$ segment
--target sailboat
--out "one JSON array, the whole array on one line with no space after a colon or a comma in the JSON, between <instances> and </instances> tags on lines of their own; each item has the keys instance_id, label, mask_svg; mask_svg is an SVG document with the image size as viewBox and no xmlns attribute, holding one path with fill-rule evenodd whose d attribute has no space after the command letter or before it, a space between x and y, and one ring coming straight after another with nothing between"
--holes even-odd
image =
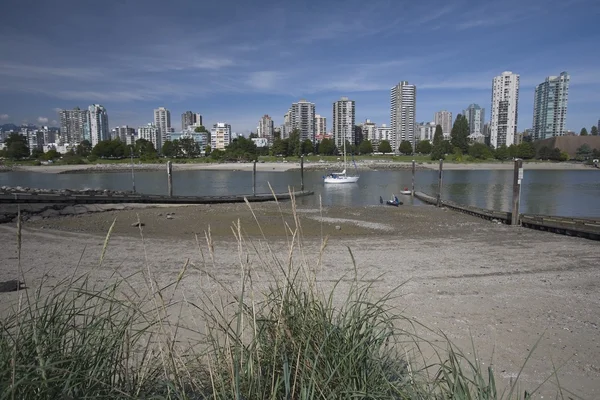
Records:
<instances>
[{"instance_id":1,"label":"sailboat","mask_svg":"<svg viewBox=\"0 0 600 400\"><path fill-rule=\"evenodd\" d=\"M356 183L360 177L357 175L353 176L349 176L346 174L347 166L346 141L346 134L345 132L343 143L344 164L344 168L342 172L331 173L324 177L324 183L332 183L336 184L347 183Z\"/></svg>"}]
</instances>

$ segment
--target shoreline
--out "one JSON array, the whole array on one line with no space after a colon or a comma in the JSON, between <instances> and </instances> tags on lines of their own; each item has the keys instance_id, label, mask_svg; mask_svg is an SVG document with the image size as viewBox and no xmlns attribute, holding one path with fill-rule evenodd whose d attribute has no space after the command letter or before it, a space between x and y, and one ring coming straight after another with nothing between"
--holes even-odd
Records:
<instances>
[{"instance_id":1,"label":"shoreline","mask_svg":"<svg viewBox=\"0 0 600 400\"><path fill-rule=\"evenodd\" d=\"M15 166L11 171L59 174L88 173L97 172L102 173L127 172L131 171L131 164L121 164L65 165ZM173 171L207 170L222 171L253 171L253 163L209 163L187 164L173 164ZM515 167L512 161L500 163L461 163L445 162L443 168L445 170L511 170ZM524 170L594 170L591 166L578 163L530 162L523 162ZM412 162L379 161L378 160L357 162L357 170L364 170L396 169L403 170L412 168ZM300 170L300 162L283 163L279 162L258 162L255 169L260 172L277 172L296 171ZM308 171L325 171L342 168L342 164L338 162L305 162L304 169ZM134 170L138 172L166 170L166 164L134 164ZM438 170L438 162L416 162L416 170Z\"/></svg>"}]
</instances>

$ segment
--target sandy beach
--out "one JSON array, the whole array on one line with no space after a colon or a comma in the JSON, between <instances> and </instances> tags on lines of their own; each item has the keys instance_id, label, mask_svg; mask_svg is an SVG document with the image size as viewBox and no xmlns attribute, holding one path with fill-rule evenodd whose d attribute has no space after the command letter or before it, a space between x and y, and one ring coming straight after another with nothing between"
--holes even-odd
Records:
<instances>
[{"instance_id":1,"label":"sandy beach","mask_svg":"<svg viewBox=\"0 0 600 400\"><path fill-rule=\"evenodd\" d=\"M373 283L373 295L378 297L404 282L393 304L398 310L434 329L443 331L458 346L470 354L471 336L477 347L481 367L493 365L500 387L515 378L527 355L541 336L541 342L523 371L520 384L523 389L534 389L552 374L553 362L559 369L560 385L585 399L600 398L600 315L598 242L498 224L447 210L427 206L401 207L365 207L317 209L301 208L297 210L302 242L294 257L315 266L323 238L329 237L318 274L318 281L326 287L353 271L348 246L356 261L359 276L364 281ZM124 276L145 267L153 271L159 285L172 282L188 259L194 266L206 263L210 252L204 236L209 229L214 242L215 260L211 270L221 282L234 285L239 277L239 263L242 258L259 267L266 244L284 261L296 220L290 204L263 203L252 205L254 215L245 204L187 206L183 207L144 207L25 221L22 243L22 264L31 288L42 279L59 280L71 274L81 258L80 271L94 270L99 281L107 280L116 270ZM0 225L0 240L5 251L0 252L0 280L14 279L18 273L16 254L16 226L11 223ZM182 292L190 302L204 287L197 274L192 273L182 284ZM104 264L97 266L106 232L116 218L115 225ZM554 398L557 379L551 378L534 398ZM234 238L238 220L245 240L241 247ZM0 293L0 304L16 300L14 293ZM131 225L139 219L144 223L142 241L139 228Z\"/></svg>"},{"instance_id":2,"label":"sandy beach","mask_svg":"<svg viewBox=\"0 0 600 400\"><path fill-rule=\"evenodd\" d=\"M123 172L132 170L130 164L91 164L87 165L53 165L31 166L15 166L14 171L21 171L47 173L76 173L99 172ZM254 163L199 163L197 164L173 164L173 170L210 170L233 171L252 171ZM514 166L513 162L507 161L502 163L462 163L444 162L444 170L512 170ZM529 170L590 170L592 167L578 163L530 162L524 162L524 169ZM409 169L413 166L411 162L396 162L381 160L362 160L357 162L358 170L373 169ZM300 162L257 162L256 167L257 171L283 172L300 168ZM304 166L306 170L316 170L325 171L343 167L340 162L305 162ZM134 170L139 171L166 170L166 164L134 164ZM431 169L436 170L440 167L438 162L417 162L417 169Z\"/></svg>"}]
</instances>

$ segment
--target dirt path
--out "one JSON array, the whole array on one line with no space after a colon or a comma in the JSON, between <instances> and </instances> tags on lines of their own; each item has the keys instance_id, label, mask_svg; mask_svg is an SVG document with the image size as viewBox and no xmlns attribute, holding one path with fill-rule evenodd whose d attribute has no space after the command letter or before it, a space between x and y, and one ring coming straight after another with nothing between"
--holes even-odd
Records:
<instances>
[{"instance_id":1,"label":"dirt path","mask_svg":"<svg viewBox=\"0 0 600 400\"><path fill-rule=\"evenodd\" d=\"M364 281L373 282L373 296L380 296L404 282L394 303L406 316L413 317L432 329L440 329L465 352L470 352L471 336L477 346L482 367L487 368L491 355L498 380L505 384L517 374L527 355L542 334L541 342L526 367L522 379L523 389L533 389L553 372L552 364L562 368L559 373L561 386L586 399L600 398L600 272L598 242L491 223L473 217L431 207L383 207L324 209L322 224L320 210L300 209L297 214L303 230L303 254L309 264L315 265L323 234L330 238L318 275L319 281L326 286L354 272L347 245L355 257L359 274ZM232 226L239 220L243 231L249 238L245 246L250 262L259 265L267 242L278 257L285 259L287 251L285 222L294 227L294 217L288 204L283 204L283 217L273 203L252 206L261 225L262 234L246 205L196 206L116 211L26 222L23 237L22 263L32 286L46 274L47 279L57 280L71 274L83 254L81 271L96 267L99 281L106 280L115 270L125 275L149 265L160 283L172 282L187 259L197 266L210 257L203 233L209 225L215 242L215 263L212 267L222 282L234 284L239 278L239 248L233 237ZM15 224L0 225L0 266L0 281L16 278L17 272ZM191 274L181 289L189 300L205 287L197 275ZM116 217L116 222L104 265L97 267L106 231ZM536 398L554 398L555 390L551 379ZM139 216L144 225L144 244L140 238L139 228L130 226ZM0 294L0 305L16 299L13 293ZM194 233L200 235L200 248L196 245ZM422 330L422 336L434 339L434 335Z\"/></svg>"}]
</instances>

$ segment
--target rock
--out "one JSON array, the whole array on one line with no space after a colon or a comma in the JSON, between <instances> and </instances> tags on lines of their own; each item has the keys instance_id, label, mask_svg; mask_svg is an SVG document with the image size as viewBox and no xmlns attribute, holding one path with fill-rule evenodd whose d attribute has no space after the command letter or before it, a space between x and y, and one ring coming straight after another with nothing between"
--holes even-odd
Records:
<instances>
[{"instance_id":1,"label":"rock","mask_svg":"<svg viewBox=\"0 0 600 400\"><path fill-rule=\"evenodd\" d=\"M156 214L159 216L163 216L163 214L161 213Z\"/></svg>"},{"instance_id":2,"label":"rock","mask_svg":"<svg viewBox=\"0 0 600 400\"><path fill-rule=\"evenodd\" d=\"M135 222L130 225L133 227L138 227L142 226L141 227L145 226L145 223L141 222Z\"/></svg>"},{"instance_id":3,"label":"rock","mask_svg":"<svg viewBox=\"0 0 600 400\"><path fill-rule=\"evenodd\" d=\"M169 219L173 219L173 216L171 215L167 215L166 218Z\"/></svg>"},{"instance_id":4,"label":"rock","mask_svg":"<svg viewBox=\"0 0 600 400\"><path fill-rule=\"evenodd\" d=\"M35 215L30 217L29 216L29 221L32 222L36 221L44 219L43 218L43 217L39 215Z\"/></svg>"},{"instance_id":5,"label":"rock","mask_svg":"<svg viewBox=\"0 0 600 400\"><path fill-rule=\"evenodd\" d=\"M40 215L45 218L50 217L55 217L59 215L60 215L59 211L54 209L46 209L48 210L44 210Z\"/></svg>"},{"instance_id":6,"label":"rock","mask_svg":"<svg viewBox=\"0 0 600 400\"><path fill-rule=\"evenodd\" d=\"M337 225L339 226L335 226L336 231L337 230L341 230L341 226Z\"/></svg>"}]
</instances>

